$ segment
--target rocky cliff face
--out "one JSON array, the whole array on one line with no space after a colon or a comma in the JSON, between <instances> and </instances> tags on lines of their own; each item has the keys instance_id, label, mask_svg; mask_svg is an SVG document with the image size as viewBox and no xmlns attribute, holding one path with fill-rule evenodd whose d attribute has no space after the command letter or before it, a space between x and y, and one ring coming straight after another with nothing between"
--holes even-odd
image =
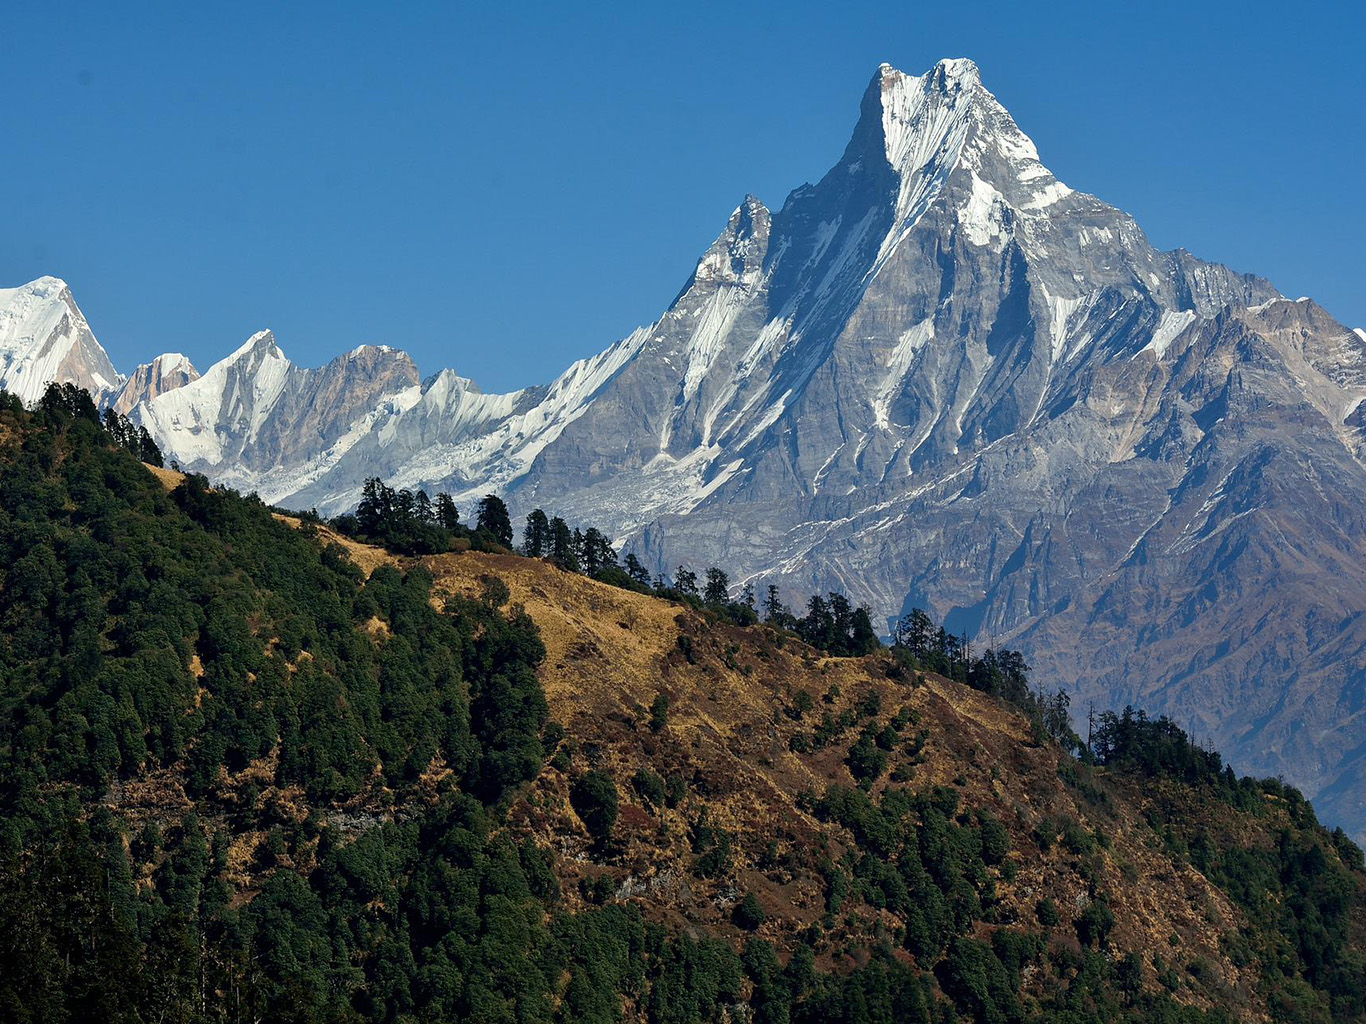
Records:
<instances>
[{"instance_id":1,"label":"rocky cliff face","mask_svg":"<svg viewBox=\"0 0 1366 1024\"><path fill-rule=\"evenodd\" d=\"M792 601L816 590L841 589L889 620L918 604L984 643L1009 640L1086 700L1168 712L1219 746L1243 769L1283 774L1361 835L1366 758L1366 595L1361 498L1366 492L1366 340L1308 301L1288 302L1266 281L1150 245L1130 216L1059 182L968 60L946 60L920 77L882 66L867 87L850 145L824 179L797 189L776 212L747 196L664 316L542 387L492 396L447 370L420 383L406 356L378 349L311 372L292 367L265 333L194 382L143 402L133 411L183 463L287 505L338 512L354 504L365 477L453 492L463 504L494 488L520 513L536 505L605 529L660 570L687 563L725 565L735 581L778 582Z\"/></svg>"},{"instance_id":2,"label":"rocky cliff face","mask_svg":"<svg viewBox=\"0 0 1366 1024\"><path fill-rule=\"evenodd\" d=\"M122 415L126 415L140 403L149 401L164 393L199 379L200 375L188 358L181 353L165 353L158 356L150 363L139 365L129 377L112 404L114 409Z\"/></svg>"}]
</instances>

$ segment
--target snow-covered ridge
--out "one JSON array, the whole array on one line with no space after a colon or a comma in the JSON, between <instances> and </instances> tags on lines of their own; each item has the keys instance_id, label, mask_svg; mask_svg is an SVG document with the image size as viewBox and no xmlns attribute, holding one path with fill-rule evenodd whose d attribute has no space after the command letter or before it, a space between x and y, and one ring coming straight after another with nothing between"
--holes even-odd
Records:
<instances>
[{"instance_id":1,"label":"snow-covered ridge","mask_svg":"<svg viewBox=\"0 0 1366 1024\"><path fill-rule=\"evenodd\" d=\"M113 400L113 408L121 414L127 414L140 403L196 380L200 375L187 356L177 352L168 352L157 356L151 362L139 365Z\"/></svg>"},{"instance_id":2,"label":"snow-covered ridge","mask_svg":"<svg viewBox=\"0 0 1366 1024\"><path fill-rule=\"evenodd\" d=\"M592 450L591 465L611 465L613 443L649 469L650 485L609 500L637 525L664 511L688 512L742 481L752 464L736 453L773 449L772 433L802 409L821 408L833 399L806 391L833 359L877 369L834 382L843 411L834 438L803 430L799 480L811 493L853 489L864 472L887 482L897 458L971 449L973 436L1001 396L992 354L962 339L977 327L956 308L976 301L961 288L876 315L864 329L879 333L869 348L836 357L846 325L855 322L885 267L905 292L904 249L922 225L955 224L958 242L994 261L1017 243L1029 257L1028 304L1039 321L1010 328L1041 335L1042 386L1018 402L1023 413L1042 411L1052 382L1082 364L1117 313L1100 301L1106 287L1133 288L1133 277L1087 285L1087 261L1147 273L1142 287L1154 295L1142 318L1149 336L1132 341L1125 354L1148 348L1161 357L1196 314L1180 307L1170 276L1120 214L1088 197L1079 200L1041 164L1036 147L984 85L974 62L958 57L915 77L883 64L867 88L853 142L826 182L796 190L778 215L748 195L699 262L678 300L660 320L570 368L547 386L491 395L449 369L420 381L401 372L342 410L342 396L319 382L325 373L293 366L268 330L256 333L195 381L187 360L183 378L143 389L134 413L180 462L279 500L294 499L336 512L353 501L365 476L378 473L398 484L533 491L536 468L568 433L567 451ZM386 346L359 346L335 362L360 364L408 357ZM156 361L163 377L180 370L178 357L170 353ZM616 397L624 374L630 400ZM303 393L318 409L299 408ZM1089 218L1073 227L1079 206ZM635 436L648 418L649 438Z\"/></svg>"},{"instance_id":3,"label":"snow-covered ridge","mask_svg":"<svg viewBox=\"0 0 1366 1024\"><path fill-rule=\"evenodd\" d=\"M280 397L290 365L269 330L256 333L232 353L212 366L197 380L148 400L138 410L138 418L158 437L166 439L180 460L187 464L217 466L222 463L228 437L243 434L249 442L256 436Z\"/></svg>"},{"instance_id":4,"label":"snow-covered ridge","mask_svg":"<svg viewBox=\"0 0 1366 1024\"><path fill-rule=\"evenodd\" d=\"M64 280L46 275L18 288L0 289L0 386L29 403L37 401L50 381L78 382L98 397L109 393L121 385L123 380L94 336Z\"/></svg>"}]
</instances>

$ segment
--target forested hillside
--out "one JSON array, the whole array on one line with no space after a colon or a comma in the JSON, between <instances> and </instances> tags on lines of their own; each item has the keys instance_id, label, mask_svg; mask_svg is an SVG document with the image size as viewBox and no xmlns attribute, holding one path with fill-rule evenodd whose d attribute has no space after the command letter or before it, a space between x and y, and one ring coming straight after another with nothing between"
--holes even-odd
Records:
<instances>
[{"instance_id":1,"label":"forested hillside","mask_svg":"<svg viewBox=\"0 0 1366 1024\"><path fill-rule=\"evenodd\" d=\"M613 586L537 558L487 552L387 553L193 477L148 468L156 452L70 389L28 411L6 396L0 416L0 1019L19 1021L866 1021L1361 1020L1366 1009L1362 854L1343 835L1325 832L1299 794L1277 783L1239 779L1169 724L1131 715L1104 718L1085 748L1016 664L927 642L928 624L892 651L808 619L756 624L684 594L661 598L627 574Z\"/></svg>"}]
</instances>

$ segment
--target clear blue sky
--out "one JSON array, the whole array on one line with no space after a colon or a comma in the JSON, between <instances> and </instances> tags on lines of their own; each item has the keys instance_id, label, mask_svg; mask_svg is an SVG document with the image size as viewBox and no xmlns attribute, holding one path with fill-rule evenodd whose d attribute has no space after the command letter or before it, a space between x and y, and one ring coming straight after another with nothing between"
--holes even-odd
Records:
<instances>
[{"instance_id":1,"label":"clear blue sky","mask_svg":"<svg viewBox=\"0 0 1366 1024\"><path fill-rule=\"evenodd\" d=\"M776 209L790 189L825 172L848 141L863 89L881 60L917 74L942 56L970 56L1061 179L1132 212L1154 241L1268 276L1288 295L1310 294L1351 326L1366 325L1366 19L1358 5L1235 3L1130 5L1102 14L1094 4L788 3L576 5L10 4L0 26L0 198L0 287L51 273L65 278L121 370L169 348L187 352L202 368L266 325L294 360L312 366L365 341L406 347L426 374L448 365L493 390L543 381L661 313L744 193L753 191Z\"/></svg>"}]
</instances>

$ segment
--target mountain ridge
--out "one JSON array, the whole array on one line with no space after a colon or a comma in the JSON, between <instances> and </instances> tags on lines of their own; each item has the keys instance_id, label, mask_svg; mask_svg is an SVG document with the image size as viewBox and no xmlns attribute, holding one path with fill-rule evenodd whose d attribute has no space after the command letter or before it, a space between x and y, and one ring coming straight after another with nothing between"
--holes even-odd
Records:
<instances>
[{"instance_id":1,"label":"mountain ridge","mask_svg":"<svg viewBox=\"0 0 1366 1024\"><path fill-rule=\"evenodd\" d=\"M1059 181L969 61L950 60L917 77L880 66L864 92L849 146L821 181L794 189L775 213L752 195L742 200L663 316L542 386L489 396L449 369L422 379L390 356L355 369L356 401L335 414L248 403L227 381L259 383L253 374L222 373L147 399L131 411L182 464L282 504L334 514L354 505L365 478L453 493L463 506L494 489L520 514L537 505L602 528L659 572L684 562L725 565L736 582L777 583L789 597L842 589L889 623L917 604L977 639L1008 638L1069 684L1080 699L1116 706L1129 697L1196 725L1242 766L1289 777L1359 835L1366 834L1366 719L1355 710L1366 687L1366 601L1361 518L1351 505L1366 489L1361 453L1366 427L1366 334L1347 330L1311 302L1290 302L1267 281L1150 244L1132 217ZM271 360L259 378L265 395L288 370ZM185 395L205 397L192 418Z\"/></svg>"}]
</instances>

